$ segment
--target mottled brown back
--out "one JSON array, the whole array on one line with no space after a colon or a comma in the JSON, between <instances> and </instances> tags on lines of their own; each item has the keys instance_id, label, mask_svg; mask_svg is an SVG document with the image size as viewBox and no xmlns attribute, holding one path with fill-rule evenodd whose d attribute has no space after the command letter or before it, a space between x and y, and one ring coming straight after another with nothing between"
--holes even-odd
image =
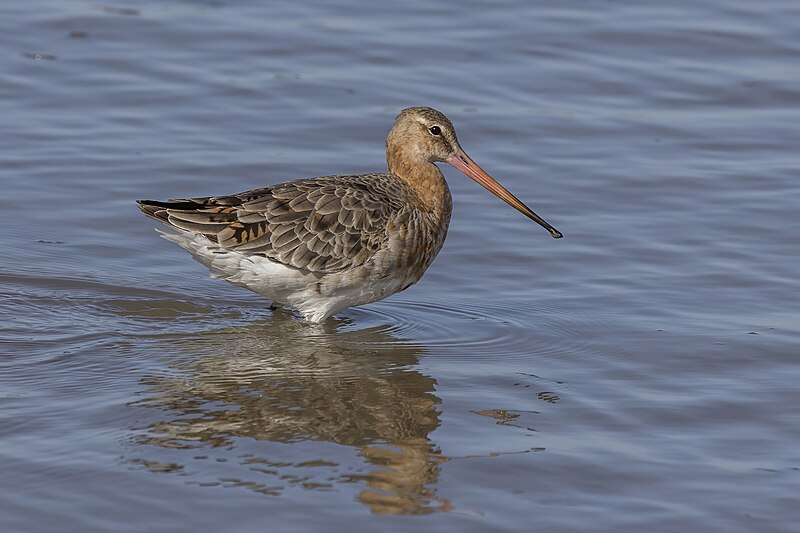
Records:
<instances>
[{"instance_id":1,"label":"mottled brown back","mask_svg":"<svg viewBox=\"0 0 800 533\"><path fill-rule=\"evenodd\" d=\"M328 273L358 266L368 261L388 241L387 226L391 220L416 203L412 201L413 192L401 181L387 174L367 174L350 176L329 176L287 182L230 196L170 200L166 202L140 201L139 206L145 214L180 229L202 234L223 247L248 254L259 254L286 265L313 272Z\"/></svg>"}]
</instances>

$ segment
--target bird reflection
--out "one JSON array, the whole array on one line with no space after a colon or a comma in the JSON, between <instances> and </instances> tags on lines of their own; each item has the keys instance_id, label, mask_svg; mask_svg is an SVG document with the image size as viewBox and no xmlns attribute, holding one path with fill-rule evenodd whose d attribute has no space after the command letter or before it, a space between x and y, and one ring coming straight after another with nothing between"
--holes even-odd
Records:
<instances>
[{"instance_id":1,"label":"bird reflection","mask_svg":"<svg viewBox=\"0 0 800 533\"><path fill-rule=\"evenodd\" d=\"M446 460L428 437L439 425L439 399L434 395L436 380L414 369L423 350L394 337L386 325L351 331L345 318L316 327L277 313L261 324L168 339L163 347L168 352L169 370L144 378L144 398L135 404L157 410L157 420L147 424L135 437L139 454L158 447L181 457L167 467L163 461L144 459L133 461L153 471L185 473L187 464L197 459L200 450L225 452L225 457L236 457L216 484L238 485L269 494L280 494L289 484L309 489L331 490L338 483L362 483L357 499L375 513L416 514L450 509L450 504L434 494L442 462ZM272 457L277 451L267 443L299 443L311 441L331 443L356 448L368 467L339 464L342 456L318 457L330 449L323 446L304 447L302 461L288 461ZM323 479L308 475L309 466L326 469Z\"/></svg>"}]
</instances>

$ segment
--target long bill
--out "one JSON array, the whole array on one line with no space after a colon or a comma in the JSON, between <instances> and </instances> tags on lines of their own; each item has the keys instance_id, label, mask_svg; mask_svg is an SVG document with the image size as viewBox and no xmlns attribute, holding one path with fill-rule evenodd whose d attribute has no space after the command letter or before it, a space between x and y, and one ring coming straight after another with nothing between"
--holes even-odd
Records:
<instances>
[{"instance_id":1,"label":"long bill","mask_svg":"<svg viewBox=\"0 0 800 533\"><path fill-rule=\"evenodd\" d=\"M459 147L456 151L446 162L450 164L529 218L533 220L546 229L554 239L564 237L561 233L548 223L502 186L480 167Z\"/></svg>"}]
</instances>

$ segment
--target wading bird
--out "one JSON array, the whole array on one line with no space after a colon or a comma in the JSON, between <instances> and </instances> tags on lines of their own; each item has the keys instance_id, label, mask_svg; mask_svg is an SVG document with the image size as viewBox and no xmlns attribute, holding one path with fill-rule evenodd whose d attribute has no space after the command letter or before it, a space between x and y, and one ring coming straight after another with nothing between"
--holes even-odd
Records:
<instances>
[{"instance_id":1,"label":"wading bird","mask_svg":"<svg viewBox=\"0 0 800 533\"><path fill-rule=\"evenodd\" d=\"M296 180L228 196L137 202L145 214L168 225L172 231L161 234L190 252L217 277L259 293L278 305L291 305L310 322L319 323L346 308L381 300L416 283L433 261L444 243L452 211L451 193L442 173L434 163L449 163L544 228L556 239L563 235L509 192L474 162L460 147L453 125L444 114L427 106L404 109L397 117L386 141L388 172L357 175L338 175Z\"/></svg>"}]
</instances>

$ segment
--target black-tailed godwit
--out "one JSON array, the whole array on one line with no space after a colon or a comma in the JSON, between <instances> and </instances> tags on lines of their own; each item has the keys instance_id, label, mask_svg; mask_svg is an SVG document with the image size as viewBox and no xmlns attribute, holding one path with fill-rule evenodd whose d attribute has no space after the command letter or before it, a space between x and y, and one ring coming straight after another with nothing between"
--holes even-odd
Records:
<instances>
[{"instance_id":1,"label":"black-tailed godwit","mask_svg":"<svg viewBox=\"0 0 800 533\"><path fill-rule=\"evenodd\" d=\"M261 294L276 304L294 306L309 322L320 323L343 309L380 300L417 282L436 257L445 240L452 211L451 193L437 162L447 162L546 229L556 239L563 235L499 184L461 149L451 121L439 111L426 107L405 108L396 119L386 141L388 173L327 176L296 180L228 196L138 202L143 213L170 226L171 232L162 235L186 249L218 277Z\"/></svg>"}]
</instances>

